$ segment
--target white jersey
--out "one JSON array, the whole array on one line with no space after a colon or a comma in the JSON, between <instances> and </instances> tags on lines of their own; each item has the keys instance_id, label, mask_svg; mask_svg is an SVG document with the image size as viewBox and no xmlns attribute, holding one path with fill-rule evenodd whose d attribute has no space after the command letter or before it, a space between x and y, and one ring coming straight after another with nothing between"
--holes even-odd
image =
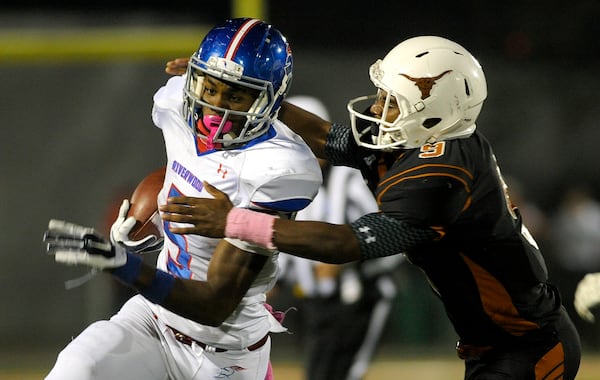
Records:
<instances>
[{"instance_id":1,"label":"white jersey","mask_svg":"<svg viewBox=\"0 0 600 380\"><path fill-rule=\"evenodd\" d=\"M202 181L206 181L227 194L236 207L274 210L288 216L308 205L315 196L321 183L321 172L315 157L302 139L279 121L275 121L268 132L239 149L201 151L197 135L185 122L182 114L184 77L173 77L154 96L153 121L163 132L168 162L164 184L158 198L158 204L165 204L168 196L212 197L204 190ZM266 299L265 293L273 287L278 273L277 253L239 240L227 239L230 243L244 250L271 256L269 260L237 308L220 327L205 326L182 317L159 306L151 304L155 314L166 324L200 341L223 348L240 349L262 338L271 328L272 318L263 305ZM178 235L171 233L165 224L165 244L158 258L157 267L178 277L206 281L207 268L218 240L197 235Z\"/></svg>"}]
</instances>

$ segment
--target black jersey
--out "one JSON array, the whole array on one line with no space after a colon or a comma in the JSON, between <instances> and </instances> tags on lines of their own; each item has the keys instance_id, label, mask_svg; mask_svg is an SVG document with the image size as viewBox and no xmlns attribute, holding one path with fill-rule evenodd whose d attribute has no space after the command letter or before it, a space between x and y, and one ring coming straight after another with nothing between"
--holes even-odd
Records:
<instances>
[{"instance_id":1,"label":"black jersey","mask_svg":"<svg viewBox=\"0 0 600 380\"><path fill-rule=\"evenodd\" d=\"M544 260L535 242L523 225L517 208L510 203L505 186L490 145L480 133L476 132L471 137L428 144L420 148L386 153L353 149L353 165L361 167L370 183L382 212L386 215L415 225L432 227L443 237L410 249L406 254L410 261L422 269L436 294L441 298L447 313L462 341L475 344L509 344L513 337L533 335L559 318L560 301L557 290L549 284Z\"/></svg>"}]
</instances>

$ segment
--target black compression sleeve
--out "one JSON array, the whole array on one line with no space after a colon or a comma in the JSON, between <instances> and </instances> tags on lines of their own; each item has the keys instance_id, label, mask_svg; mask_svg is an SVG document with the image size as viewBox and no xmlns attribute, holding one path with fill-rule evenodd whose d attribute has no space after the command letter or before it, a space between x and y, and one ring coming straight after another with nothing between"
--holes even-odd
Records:
<instances>
[{"instance_id":1,"label":"black compression sleeve","mask_svg":"<svg viewBox=\"0 0 600 380\"><path fill-rule=\"evenodd\" d=\"M363 216L354 222L350 224L360 243L362 259L364 260L404 253L422 243L430 241L438 237L438 233L432 229L427 227L420 227L390 217L380 213L372 213Z\"/></svg>"},{"instance_id":2,"label":"black compression sleeve","mask_svg":"<svg viewBox=\"0 0 600 380\"><path fill-rule=\"evenodd\" d=\"M360 168L361 163L360 156L358 153L358 147L353 139L351 128L338 124L333 123L331 127L326 139L325 148L325 152L328 160L332 165L339 166L347 166L355 168Z\"/></svg>"}]
</instances>

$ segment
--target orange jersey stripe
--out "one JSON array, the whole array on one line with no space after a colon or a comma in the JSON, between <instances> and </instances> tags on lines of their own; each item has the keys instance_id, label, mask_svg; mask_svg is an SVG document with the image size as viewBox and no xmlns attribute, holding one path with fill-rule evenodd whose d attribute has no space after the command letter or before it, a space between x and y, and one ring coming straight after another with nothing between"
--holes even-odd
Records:
<instances>
[{"instance_id":1,"label":"orange jersey stripe","mask_svg":"<svg viewBox=\"0 0 600 380\"><path fill-rule=\"evenodd\" d=\"M564 374L564 352L562 343L559 343L545 354L535 365L535 379L539 380L562 379Z\"/></svg>"},{"instance_id":2,"label":"orange jersey stripe","mask_svg":"<svg viewBox=\"0 0 600 380\"><path fill-rule=\"evenodd\" d=\"M509 333L515 336L520 336L528 332L539 328L538 324L522 318L513 303L509 294L502 284L493 276L483 268L463 254L461 256L470 269L477 284L482 304L485 312L495 323Z\"/></svg>"},{"instance_id":3,"label":"orange jersey stripe","mask_svg":"<svg viewBox=\"0 0 600 380\"><path fill-rule=\"evenodd\" d=\"M403 176L411 172L423 169L432 167L439 168L445 168L457 170L462 172L466 174L470 179L474 178L473 174L464 168L459 166L443 164L425 164L416 166L396 174L385 180L380 182L378 185L380 187L386 184L386 183L395 179L398 177Z\"/></svg>"},{"instance_id":4,"label":"orange jersey stripe","mask_svg":"<svg viewBox=\"0 0 600 380\"><path fill-rule=\"evenodd\" d=\"M406 176L399 178L395 181L386 185L378 194L376 199L378 204L380 204L382 198L389 189L398 184L406 180L426 177L443 176L453 178L457 180L462 183L466 190L470 194L471 192L470 187L464 179L458 176L452 174L435 172L436 173L430 173L420 174L412 176ZM466 205L470 205L470 196L466 203ZM389 182L391 178L385 181ZM468 207L463 207L463 210L467 208ZM381 185L378 186L381 187Z\"/></svg>"}]
</instances>

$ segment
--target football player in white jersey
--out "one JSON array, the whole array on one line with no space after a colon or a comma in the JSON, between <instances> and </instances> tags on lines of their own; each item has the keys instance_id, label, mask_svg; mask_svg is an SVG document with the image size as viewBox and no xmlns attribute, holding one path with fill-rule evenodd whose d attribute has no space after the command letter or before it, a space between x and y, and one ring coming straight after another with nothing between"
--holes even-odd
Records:
<instances>
[{"instance_id":1,"label":"football player in white jersey","mask_svg":"<svg viewBox=\"0 0 600 380\"><path fill-rule=\"evenodd\" d=\"M160 246L160 237L150 237L133 242L127 237L135 221L126 217L129 204L124 200L119 219L112 225L110 242L92 229L61 221L51 220L44 239L57 262L68 264L81 264L108 271L123 283L139 291L110 320L93 323L61 352L47 379L205 379L262 380L267 376L270 352L270 333L284 330L264 307L267 292L273 287L278 272L276 251L233 239L213 239L196 235L174 234L173 228L187 225L163 222L164 242L155 267L144 264L138 254ZM158 196L158 204L165 204L169 197L208 197L203 181L215 184L226 191L237 207L248 208L288 219L312 201L321 183L321 173L316 159L302 139L277 120L277 113L289 87L292 74L292 55L285 37L272 26L256 19L233 19L215 27L206 36L191 58L185 75L171 78L154 96L153 121L163 132L167 156L166 174L163 187Z\"/></svg>"}]
</instances>

